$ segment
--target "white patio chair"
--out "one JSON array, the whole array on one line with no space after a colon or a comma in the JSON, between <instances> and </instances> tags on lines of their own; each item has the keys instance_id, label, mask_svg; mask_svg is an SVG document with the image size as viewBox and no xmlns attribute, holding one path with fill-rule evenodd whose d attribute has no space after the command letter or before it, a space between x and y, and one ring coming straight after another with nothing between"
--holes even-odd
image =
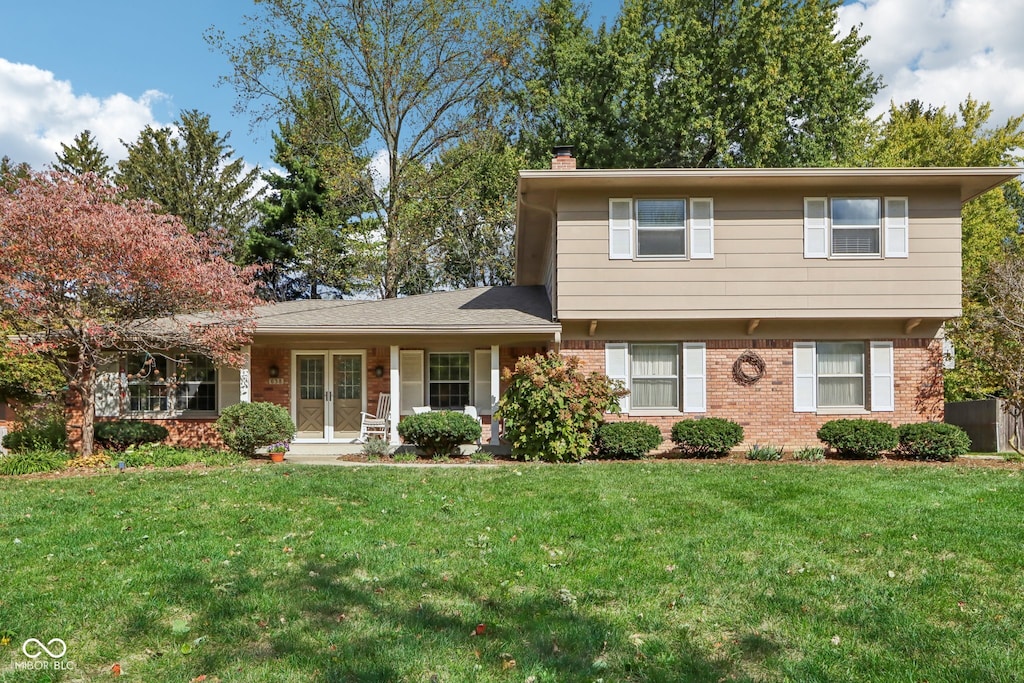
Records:
<instances>
[{"instance_id":1,"label":"white patio chair","mask_svg":"<svg viewBox=\"0 0 1024 683\"><path fill-rule=\"evenodd\" d=\"M481 427L481 437L477 441L478 445L482 443L483 427L482 419L479 415L475 406L471 405L465 405L463 412L471 417L476 420Z\"/></svg>"},{"instance_id":2,"label":"white patio chair","mask_svg":"<svg viewBox=\"0 0 1024 683\"><path fill-rule=\"evenodd\" d=\"M376 413L361 412L361 424L360 428L359 441L365 443L370 436L377 436L386 440L389 438L390 426L390 414L391 398L389 393L380 393Z\"/></svg>"},{"instance_id":3,"label":"white patio chair","mask_svg":"<svg viewBox=\"0 0 1024 683\"><path fill-rule=\"evenodd\" d=\"M431 406L415 406L412 408L413 414L421 414L431 412Z\"/></svg>"}]
</instances>

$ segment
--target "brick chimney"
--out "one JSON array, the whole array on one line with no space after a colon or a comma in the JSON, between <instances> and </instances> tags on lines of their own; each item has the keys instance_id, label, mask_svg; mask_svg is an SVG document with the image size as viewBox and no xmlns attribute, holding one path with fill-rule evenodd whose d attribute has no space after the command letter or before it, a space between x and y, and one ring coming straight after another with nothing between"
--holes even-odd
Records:
<instances>
[{"instance_id":1,"label":"brick chimney","mask_svg":"<svg viewBox=\"0 0 1024 683\"><path fill-rule=\"evenodd\" d=\"M576 170L576 158L573 156L574 152L574 146L570 145L558 145L552 148L553 156L551 163L551 170Z\"/></svg>"}]
</instances>

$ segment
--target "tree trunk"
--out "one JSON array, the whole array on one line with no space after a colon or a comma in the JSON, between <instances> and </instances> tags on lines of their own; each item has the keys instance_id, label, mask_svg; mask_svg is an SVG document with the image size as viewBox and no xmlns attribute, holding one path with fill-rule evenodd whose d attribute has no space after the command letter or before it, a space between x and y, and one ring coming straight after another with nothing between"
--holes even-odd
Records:
<instances>
[{"instance_id":1,"label":"tree trunk","mask_svg":"<svg viewBox=\"0 0 1024 683\"><path fill-rule=\"evenodd\" d=\"M94 445L94 379L95 373L90 371L83 379L79 385L78 391L80 397L82 413L81 454L85 456L93 455Z\"/></svg>"}]
</instances>

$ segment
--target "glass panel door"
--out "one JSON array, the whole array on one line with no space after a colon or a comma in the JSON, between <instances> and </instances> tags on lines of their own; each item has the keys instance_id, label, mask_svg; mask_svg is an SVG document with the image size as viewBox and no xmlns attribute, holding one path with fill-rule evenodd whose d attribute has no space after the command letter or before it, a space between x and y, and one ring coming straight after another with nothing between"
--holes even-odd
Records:
<instances>
[{"instance_id":1,"label":"glass panel door","mask_svg":"<svg viewBox=\"0 0 1024 683\"><path fill-rule=\"evenodd\" d=\"M361 355L349 354L334 354L332 364L332 380L333 394L331 398L333 423L333 440L354 439L358 437L361 421L361 412L363 408L363 372Z\"/></svg>"},{"instance_id":2,"label":"glass panel door","mask_svg":"<svg viewBox=\"0 0 1024 683\"><path fill-rule=\"evenodd\" d=\"M323 439L325 435L325 359L323 354L301 354L296 356L296 424L297 430L296 437L300 439Z\"/></svg>"}]
</instances>

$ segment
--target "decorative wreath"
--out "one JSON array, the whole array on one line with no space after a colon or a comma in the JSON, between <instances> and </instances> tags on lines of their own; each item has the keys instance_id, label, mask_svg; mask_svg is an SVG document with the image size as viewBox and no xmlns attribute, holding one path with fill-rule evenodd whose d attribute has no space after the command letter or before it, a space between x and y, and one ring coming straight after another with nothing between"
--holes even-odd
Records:
<instances>
[{"instance_id":1,"label":"decorative wreath","mask_svg":"<svg viewBox=\"0 0 1024 683\"><path fill-rule=\"evenodd\" d=\"M752 385L758 381L763 377L766 370L766 365L763 359L756 353L750 350L746 350L737 358L732 367L733 375L737 382L746 385Z\"/></svg>"}]
</instances>

